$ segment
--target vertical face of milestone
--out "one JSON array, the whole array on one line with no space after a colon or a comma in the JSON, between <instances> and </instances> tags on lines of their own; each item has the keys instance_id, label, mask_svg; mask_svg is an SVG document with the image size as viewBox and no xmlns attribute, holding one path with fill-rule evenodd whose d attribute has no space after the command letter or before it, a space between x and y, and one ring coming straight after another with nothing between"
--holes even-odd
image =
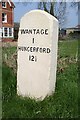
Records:
<instances>
[{"instance_id":1,"label":"vertical face of milestone","mask_svg":"<svg viewBox=\"0 0 80 120\"><path fill-rule=\"evenodd\" d=\"M58 27L58 23L56 19L52 16L45 12L40 10L35 10L28 13L23 16L20 22L19 34L18 43L18 63L17 82L17 90L19 95L32 97L33 98L43 99L46 95L51 94L53 90L54 92L55 74L56 67L55 69L56 62L57 48ZM52 73L53 67L51 67L51 64L54 64L54 78L52 78L53 84L50 80L52 76ZM52 58L55 57L55 59Z\"/></svg>"}]
</instances>

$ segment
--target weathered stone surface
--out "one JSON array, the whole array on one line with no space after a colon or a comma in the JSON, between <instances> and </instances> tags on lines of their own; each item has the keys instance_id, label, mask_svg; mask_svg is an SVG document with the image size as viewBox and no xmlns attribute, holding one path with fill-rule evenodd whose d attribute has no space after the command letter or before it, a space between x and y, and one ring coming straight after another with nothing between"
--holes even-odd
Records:
<instances>
[{"instance_id":1,"label":"weathered stone surface","mask_svg":"<svg viewBox=\"0 0 80 120\"><path fill-rule=\"evenodd\" d=\"M17 81L17 93L20 95L42 100L43 99L47 96L52 94L55 90L56 75L57 61L57 54L58 36L58 23L57 19L46 12L41 10L34 10L28 13L23 16L20 22L19 34L18 43L18 62Z\"/></svg>"}]
</instances>

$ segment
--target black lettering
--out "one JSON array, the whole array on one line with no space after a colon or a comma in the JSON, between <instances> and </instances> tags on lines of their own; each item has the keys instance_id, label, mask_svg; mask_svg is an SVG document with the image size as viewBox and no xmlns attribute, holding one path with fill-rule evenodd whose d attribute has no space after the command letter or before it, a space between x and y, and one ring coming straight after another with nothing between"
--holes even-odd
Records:
<instances>
[{"instance_id":1,"label":"black lettering","mask_svg":"<svg viewBox=\"0 0 80 120\"><path fill-rule=\"evenodd\" d=\"M24 51L26 51L26 47L22 47L24 48Z\"/></svg>"},{"instance_id":2,"label":"black lettering","mask_svg":"<svg viewBox=\"0 0 80 120\"><path fill-rule=\"evenodd\" d=\"M37 56L29 55L29 61L35 61L36 63L37 59Z\"/></svg>"},{"instance_id":3,"label":"black lettering","mask_svg":"<svg viewBox=\"0 0 80 120\"><path fill-rule=\"evenodd\" d=\"M29 51L29 47L27 47L26 51L30 52Z\"/></svg>"},{"instance_id":4,"label":"black lettering","mask_svg":"<svg viewBox=\"0 0 80 120\"><path fill-rule=\"evenodd\" d=\"M18 46L17 50L20 51L35 52L44 53L50 53L51 52L50 48L43 48L37 47L33 47L29 46L31 47L27 46L29 47L24 47Z\"/></svg>"},{"instance_id":5,"label":"black lettering","mask_svg":"<svg viewBox=\"0 0 80 120\"><path fill-rule=\"evenodd\" d=\"M21 47L18 47L18 51L21 51Z\"/></svg>"},{"instance_id":6,"label":"black lettering","mask_svg":"<svg viewBox=\"0 0 80 120\"><path fill-rule=\"evenodd\" d=\"M35 46L34 48L33 46L33 52L37 51L36 50Z\"/></svg>"},{"instance_id":7,"label":"black lettering","mask_svg":"<svg viewBox=\"0 0 80 120\"><path fill-rule=\"evenodd\" d=\"M25 34L25 30L23 29L21 29L21 34Z\"/></svg>"},{"instance_id":8,"label":"black lettering","mask_svg":"<svg viewBox=\"0 0 80 120\"><path fill-rule=\"evenodd\" d=\"M33 29L33 33L35 34L36 30L37 29Z\"/></svg>"},{"instance_id":9,"label":"black lettering","mask_svg":"<svg viewBox=\"0 0 80 120\"><path fill-rule=\"evenodd\" d=\"M48 35L48 29L45 29L45 34Z\"/></svg>"},{"instance_id":10,"label":"black lettering","mask_svg":"<svg viewBox=\"0 0 80 120\"><path fill-rule=\"evenodd\" d=\"M29 35L28 30L27 28L25 31L26 35L28 33Z\"/></svg>"},{"instance_id":11,"label":"black lettering","mask_svg":"<svg viewBox=\"0 0 80 120\"><path fill-rule=\"evenodd\" d=\"M21 30L21 34L39 34L44 35L42 34L48 35L48 29L21 29L20 32Z\"/></svg>"},{"instance_id":12,"label":"black lettering","mask_svg":"<svg viewBox=\"0 0 80 120\"><path fill-rule=\"evenodd\" d=\"M39 47L37 47L36 50L37 53L39 51Z\"/></svg>"},{"instance_id":13,"label":"black lettering","mask_svg":"<svg viewBox=\"0 0 80 120\"><path fill-rule=\"evenodd\" d=\"M34 61L34 56L32 54L32 58L31 61Z\"/></svg>"},{"instance_id":14,"label":"black lettering","mask_svg":"<svg viewBox=\"0 0 80 120\"><path fill-rule=\"evenodd\" d=\"M30 29L29 28L28 34L32 34L32 30Z\"/></svg>"},{"instance_id":15,"label":"black lettering","mask_svg":"<svg viewBox=\"0 0 80 120\"><path fill-rule=\"evenodd\" d=\"M32 47L30 47L30 52L34 52L32 50Z\"/></svg>"},{"instance_id":16,"label":"black lettering","mask_svg":"<svg viewBox=\"0 0 80 120\"><path fill-rule=\"evenodd\" d=\"M32 43L34 43L34 39L33 37Z\"/></svg>"},{"instance_id":17,"label":"black lettering","mask_svg":"<svg viewBox=\"0 0 80 120\"><path fill-rule=\"evenodd\" d=\"M29 54L29 62L31 60L31 56Z\"/></svg>"},{"instance_id":18,"label":"black lettering","mask_svg":"<svg viewBox=\"0 0 80 120\"><path fill-rule=\"evenodd\" d=\"M48 47L47 49L47 53L50 53L51 51Z\"/></svg>"},{"instance_id":19,"label":"black lettering","mask_svg":"<svg viewBox=\"0 0 80 120\"><path fill-rule=\"evenodd\" d=\"M43 53L46 53L46 48L43 48Z\"/></svg>"},{"instance_id":20,"label":"black lettering","mask_svg":"<svg viewBox=\"0 0 80 120\"><path fill-rule=\"evenodd\" d=\"M38 28L36 34L40 34L39 30Z\"/></svg>"},{"instance_id":21,"label":"black lettering","mask_svg":"<svg viewBox=\"0 0 80 120\"><path fill-rule=\"evenodd\" d=\"M40 53L44 52L42 50L42 48L39 49Z\"/></svg>"},{"instance_id":22,"label":"black lettering","mask_svg":"<svg viewBox=\"0 0 80 120\"><path fill-rule=\"evenodd\" d=\"M41 33L43 36L44 32L44 31L45 30L41 29Z\"/></svg>"}]
</instances>

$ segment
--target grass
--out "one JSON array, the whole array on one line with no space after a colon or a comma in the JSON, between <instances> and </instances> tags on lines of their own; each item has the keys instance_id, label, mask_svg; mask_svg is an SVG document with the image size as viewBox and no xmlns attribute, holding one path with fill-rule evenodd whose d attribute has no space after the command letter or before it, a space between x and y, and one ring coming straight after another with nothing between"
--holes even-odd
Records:
<instances>
[{"instance_id":1,"label":"grass","mask_svg":"<svg viewBox=\"0 0 80 120\"><path fill-rule=\"evenodd\" d=\"M66 41L65 41L61 42L63 41L59 42L59 56L62 57L74 57L75 58L78 53L78 40L76 41L77 40L72 41L74 40L68 40Z\"/></svg>"},{"instance_id":2,"label":"grass","mask_svg":"<svg viewBox=\"0 0 80 120\"><path fill-rule=\"evenodd\" d=\"M7 55L7 59L9 59L14 52L16 51L16 47L5 47L7 48L3 47L2 56L4 61L5 57L5 55Z\"/></svg>"},{"instance_id":3,"label":"grass","mask_svg":"<svg viewBox=\"0 0 80 120\"><path fill-rule=\"evenodd\" d=\"M57 71L57 75L56 88L55 92L52 96L48 97L47 97L42 101L38 101L32 100L28 98L22 98L16 95L16 75L11 67L10 69L9 66L8 67L4 61L3 64L3 70L2 68L3 82L2 84L3 88L3 109L2 107L3 116L4 120L6 118L76 118L79 116L78 111L78 87L77 83L78 75L78 71L77 67L78 67L76 60L77 49L78 45L78 41L77 40L75 41L67 41L59 42L59 53L58 51L59 56L59 60L58 67L63 67L63 70L61 71ZM10 58L10 54L12 54L12 51L15 52L16 48L7 48L7 52L5 47L3 50L3 57L6 52ZM8 53L9 51L9 55ZM63 64L64 62L64 66ZM63 62L60 62L61 61ZM68 67L65 67L66 66Z\"/></svg>"},{"instance_id":4,"label":"grass","mask_svg":"<svg viewBox=\"0 0 80 120\"><path fill-rule=\"evenodd\" d=\"M78 42L78 104L79 114L80 112L80 39ZM80 113L79 116L80 118Z\"/></svg>"}]
</instances>

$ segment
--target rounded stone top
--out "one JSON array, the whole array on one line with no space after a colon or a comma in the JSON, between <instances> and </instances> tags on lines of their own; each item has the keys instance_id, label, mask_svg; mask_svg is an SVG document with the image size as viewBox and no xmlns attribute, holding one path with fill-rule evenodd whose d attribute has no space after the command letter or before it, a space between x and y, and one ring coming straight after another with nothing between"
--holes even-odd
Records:
<instances>
[{"instance_id":1,"label":"rounded stone top","mask_svg":"<svg viewBox=\"0 0 80 120\"><path fill-rule=\"evenodd\" d=\"M32 10L27 13L22 17L24 17L28 15L34 14L35 16L35 13L40 13L38 14L46 15L49 19L53 19L58 22L58 20L53 16L47 12L43 10L35 9L36 10Z\"/></svg>"}]
</instances>

